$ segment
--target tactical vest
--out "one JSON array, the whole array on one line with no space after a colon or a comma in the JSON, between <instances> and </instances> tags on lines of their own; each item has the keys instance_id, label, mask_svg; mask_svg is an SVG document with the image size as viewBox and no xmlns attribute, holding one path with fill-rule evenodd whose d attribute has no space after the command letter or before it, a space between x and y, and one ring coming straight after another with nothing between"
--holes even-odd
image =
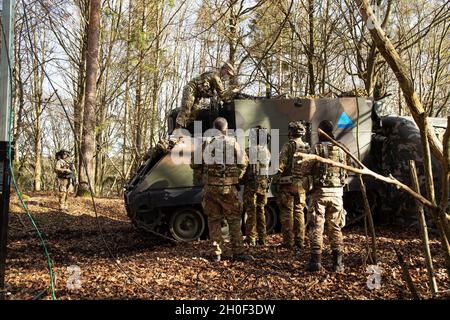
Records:
<instances>
[{"instance_id":1,"label":"tactical vest","mask_svg":"<svg viewBox=\"0 0 450 320\"><path fill-rule=\"evenodd\" d=\"M214 160L213 163L208 163L204 158L204 171L203 169L205 185L218 185L223 186L239 184L239 175L240 171L236 162L237 161L235 151L235 139L224 136L222 137L214 137L205 147L205 152L210 156L209 160ZM227 152L233 155L229 157L232 163L227 163Z\"/></svg>"},{"instance_id":2,"label":"tactical vest","mask_svg":"<svg viewBox=\"0 0 450 320\"><path fill-rule=\"evenodd\" d=\"M288 157L288 159L280 180L280 185L290 185L301 186L305 184L304 178L299 166L298 161L300 158L298 154L300 152L305 153L309 153L309 145L301 140L301 138L297 138L289 141L291 153Z\"/></svg>"},{"instance_id":3,"label":"tactical vest","mask_svg":"<svg viewBox=\"0 0 450 320\"><path fill-rule=\"evenodd\" d=\"M332 166L328 164L322 163L317 163L314 170L314 176L313 180L314 188L341 187L345 185L346 174L345 173L345 169L337 167ZM333 161L341 163L345 163L344 155L342 151L339 147L335 146L330 143L320 143L315 146L315 153L320 157L329 159Z\"/></svg>"},{"instance_id":4,"label":"tactical vest","mask_svg":"<svg viewBox=\"0 0 450 320\"><path fill-rule=\"evenodd\" d=\"M291 169L291 173L293 178L293 180L299 180L303 179L306 175L301 169L302 169L300 163L299 163L302 158L301 153L308 153L310 152L310 148L308 143L305 143L299 139L297 140L293 140L295 150L292 159Z\"/></svg>"},{"instance_id":5,"label":"tactical vest","mask_svg":"<svg viewBox=\"0 0 450 320\"><path fill-rule=\"evenodd\" d=\"M63 173L57 170L59 169L70 169L70 164L65 161L66 160L60 159L58 160L54 171L57 175L57 178L62 179L66 179L70 178L71 173Z\"/></svg>"}]
</instances>

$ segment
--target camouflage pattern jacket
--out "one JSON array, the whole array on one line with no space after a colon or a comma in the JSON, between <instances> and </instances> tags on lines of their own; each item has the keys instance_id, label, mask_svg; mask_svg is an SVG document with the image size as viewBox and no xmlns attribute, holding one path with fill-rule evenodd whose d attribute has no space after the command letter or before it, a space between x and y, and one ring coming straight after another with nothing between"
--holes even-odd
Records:
<instances>
[{"instance_id":1,"label":"camouflage pattern jacket","mask_svg":"<svg viewBox=\"0 0 450 320\"><path fill-rule=\"evenodd\" d=\"M55 170L54 170L57 175L58 178L61 179L68 179L71 177L69 177L72 172L70 169L70 164L64 160L63 159L59 159L56 163Z\"/></svg>"},{"instance_id":2,"label":"camouflage pattern jacket","mask_svg":"<svg viewBox=\"0 0 450 320\"><path fill-rule=\"evenodd\" d=\"M191 167L194 171L194 180L200 181L205 185L222 186L237 185L242 178L248 165L248 158L245 152L233 137L223 135L219 135L204 141L202 149L203 153L202 164L191 163ZM194 161L194 157L192 157L192 161Z\"/></svg>"},{"instance_id":3,"label":"camouflage pattern jacket","mask_svg":"<svg viewBox=\"0 0 450 320\"><path fill-rule=\"evenodd\" d=\"M194 89L196 98L212 98L216 93L221 100L226 100L227 96L223 82L218 71L210 71L201 74L190 81L187 85Z\"/></svg>"},{"instance_id":4,"label":"camouflage pattern jacket","mask_svg":"<svg viewBox=\"0 0 450 320\"><path fill-rule=\"evenodd\" d=\"M290 185L292 182L292 170L294 155L297 151L301 150L304 152L309 152L309 145L300 138L290 140L284 144L281 150L279 160L279 166L277 174L274 176L273 181L274 184L286 185Z\"/></svg>"}]
</instances>

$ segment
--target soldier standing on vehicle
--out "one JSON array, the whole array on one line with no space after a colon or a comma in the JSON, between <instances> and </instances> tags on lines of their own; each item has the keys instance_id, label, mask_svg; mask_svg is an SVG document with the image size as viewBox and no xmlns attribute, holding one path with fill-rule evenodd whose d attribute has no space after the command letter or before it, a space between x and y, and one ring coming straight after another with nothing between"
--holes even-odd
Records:
<instances>
[{"instance_id":1,"label":"soldier standing on vehicle","mask_svg":"<svg viewBox=\"0 0 450 320\"><path fill-rule=\"evenodd\" d=\"M313 189L312 191L308 224L311 224L311 257L306 269L309 271L319 271L321 267L321 258L323 243L324 223L327 221L330 240L333 257L333 269L336 273L344 270L342 259L343 236L341 229L345 224L345 217L346 213L343 206L343 187L345 186L347 175L344 169L318 162L315 162L312 167L313 179ZM343 150L329 142L325 136L319 134L319 143L314 146L313 151L316 155L344 164L347 162L345 154ZM319 128L333 138L333 122L326 120L319 123Z\"/></svg>"},{"instance_id":2,"label":"soldier standing on vehicle","mask_svg":"<svg viewBox=\"0 0 450 320\"><path fill-rule=\"evenodd\" d=\"M57 160L54 172L57 174L58 187L59 209L62 211L68 211L68 204L67 202L68 194L72 181L74 173L69 162L70 152L66 150L62 149L55 154L56 160Z\"/></svg>"},{"instance_id":3,"label":"soldier standing on vehicle","mask_svg":"<svg viewBox=\"0 0 450 320\"><path fill-rule=\"evenodd\" d=\"M265 208L267 201L268 178L268 173L271 155L267 147L268 141L268 137L267 130L259 126L250 130L250 145L246 152L250 158L250 163L244 176L244 206L246 211L247 217L245 229L246 231L246 244L254 246L257 244L262 245L266 245L266 225ZM258 236L258 241L255 240Z\"/></svg>"},{"instance_id":4,"label":"soldier standing on vehicle","mask_svg":"<svg viewBox=\"0 0 450 320\"><path fill-rule=\"evenodd\" d=\"M283 238L283 247L290 248L296 247L302 250L304 243L305 234L304 211L306 204L306 185L305 181L306 177L299 176L293 177L293 170L298 171L296 167L298 164L294 159L296 152L309 153L309 145L302 140L306 132L306 129L303 123L299 121L289 123L288 129L289 133L289 141L285 143L281 150L279 158L279 168L277 173L274 177L272 183L276 192L277 202L280 212L280 216Z\"/></svg>"},{"instance_id":5,"label":"soldier standing on vehicle","mask_svg":"<svg viewBox=\"0 0 450 320\"><path fill-rule=\"evenodd\" d=\"M217 95L220 100L227 101L231 99L233 93L237 92L237 89L226 92L223 82L223 80L227 77L235 76L234 67L226 61L218 71L210 71L203 73L190 81L184 88L183 91L181 105L181 109L176 119L176 128L186 128L191 122L195 120L202 97L203 98L210 98L217 94Z\"/></svg>"},{"instance_id":6,"label":"soldier standing on vehicle","mask_svg":"<svg viewBox=\"0 0 450 320\"><path fill-rule=\"evenodd\" d=\"M214 128L218 131L215 135L203 144L202 164L192 163L191 166L194 171L194 177L196 180L201 179L204 185L203 189L204 193L202 204L203 210L208 219L209 236L213 247L212 261L220 261L223 247L223 240L221 228L222 220L226 219L228 223L233 255L233 260L253 260L252 256L245 254L245 250L243 244L241 228L242 206L237 187L245 172L248 162L247 156L234 138L227 136L228 124L226 119L219 117L214 121Z\"/></svg>"}]
</instances>

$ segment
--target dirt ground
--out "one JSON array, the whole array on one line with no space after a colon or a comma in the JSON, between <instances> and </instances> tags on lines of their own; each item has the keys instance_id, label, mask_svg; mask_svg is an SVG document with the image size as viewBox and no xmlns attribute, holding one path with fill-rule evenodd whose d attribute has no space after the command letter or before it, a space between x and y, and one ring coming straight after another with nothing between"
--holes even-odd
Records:
<instances>
[{"instance_id":1,"label":"dirt ground","mask_svg":"<svg viewBox=\"0 0 450 320\"><path fill-rule=\"evenodd\" d=\"M234 262L230 260L231 253L226 250L224 260L218 263L211 263L205 259L206 241L187 243L174 243L152 236L146 236L135 230L126 215L122 199L97 199L99 218L95 217L90 199L70 199L72 204L69 214L59 212L56 196L46 194L37 194L26 197L26 201L45 239L57 279L57 299L412 299L411 294L406 285L392 246L393 242L401 249L420 296L424 298L430 298L427 281L427 275L418 231L413 229L377 227L380 278L372 272L366 262L366 243L363 227L344 229L346 272L341 274L332 273L330 252L323 256L324 271L313 274L303 271L309 255L309 246L299 258L292 252L278 247L282 237L278 234L269 236L269 246L248 249L257 259L253 262ZM49 285L49 273L43 249L28 218L19 205L18 199L12 196L6 279L9 299L51 299L46 290ZM448 285L443 260L436 237L431 234L431 249L434 259L439 290L447 292L439 296L448 298ZM107 246L100 235L98 225L102 227ZM80 282L75 281L78 271ZM379 278L380 288L375 288Z\"/></svg>"}]
</instances>

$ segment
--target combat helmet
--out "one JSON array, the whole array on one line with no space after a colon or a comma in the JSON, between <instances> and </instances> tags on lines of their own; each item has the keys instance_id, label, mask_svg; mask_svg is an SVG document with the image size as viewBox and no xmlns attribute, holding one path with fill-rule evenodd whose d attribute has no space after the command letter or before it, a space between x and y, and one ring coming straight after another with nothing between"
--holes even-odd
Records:
<instances>
[{"instance_id":1,"label":"combat helmet","mask_svg":"<svg viewBox=\"0 0 450 320\"><path fill-rule=\"evenodd\" d=\"M289 134L296 136L301 136L305 135L306 131L305 125L300 121L292 121L294 122L290 122L288 126L288 130Z\"/></svg>"},{"instance_id":2,"label":"combat helmet","mask_svg":"<svg viewBox=\"0 0 450 320\"><path fill-rule=\"evenodd\" d=\"M334 125L332 121L328 120L324 120L322 121L321 121L318 127L320 129L324 132L329 136L334 139L333 131ZM319 135L319 139L320 141L324 141L328 140L324 135L320 134Z\"/></svg>"},{"instance_id":3,"label":"combat helmet","mask_svg":"<svg viewBox=\"0 0 450 320\"><path fill-rule=\"evenodd\" d=\"M58 158L62 158L64 155L65 154L69 155L70 157L71 152L65 149L63 149L59 150L59 151L55 153L55 156L58 160Z\"/></svg>"}]
</instances>

